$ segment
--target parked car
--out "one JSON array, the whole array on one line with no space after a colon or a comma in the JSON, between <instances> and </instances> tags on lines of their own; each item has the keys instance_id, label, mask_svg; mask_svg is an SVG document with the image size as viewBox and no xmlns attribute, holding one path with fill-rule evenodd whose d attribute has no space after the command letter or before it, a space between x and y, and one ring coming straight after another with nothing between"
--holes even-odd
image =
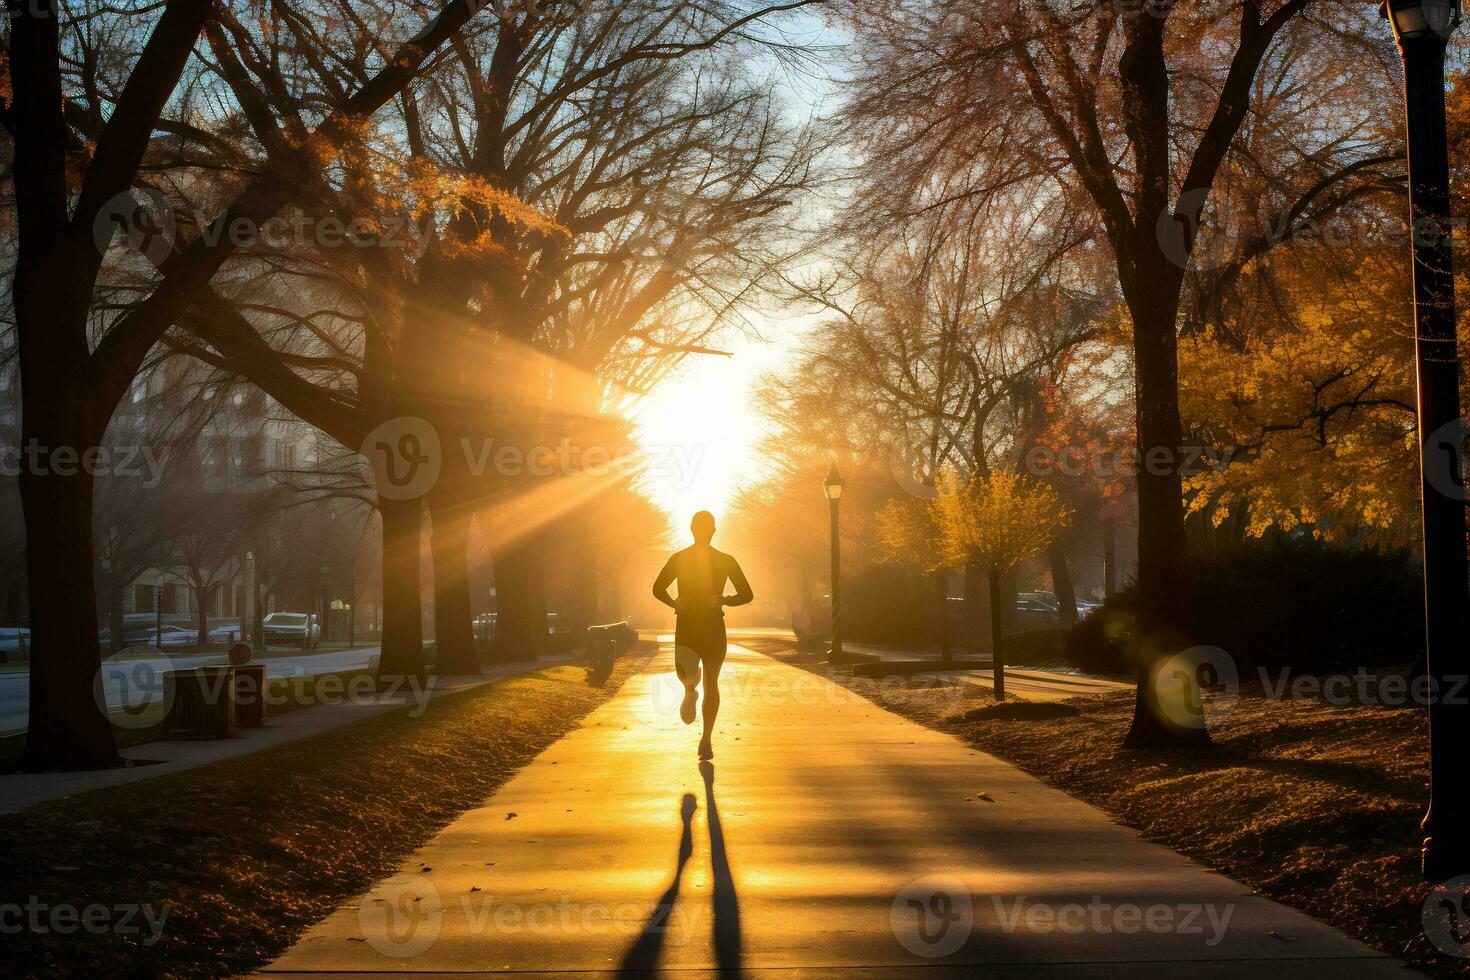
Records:
<instances>
[{"instance_id":1,"label":"parked car","mask_svg":"<svg viewBox=\"0 0 1470 980\"><path fill-rule=\"evenodd\" d=\"M266 615L262 622L262 632L264 643L268 646L273 644L298 646L303 650L315 649L320 644L321 630L314 614L294 612L274 612Z\"/></svg>"},{"instance_id":2,"label":"parked car","mask_svg":"<svg viewBox=\"0 0 1470 980\"><path fill-rule=\"evenodd\" d=\"M28 659L30 651L30 628L14 627L0 627L0 663L6 663L18 659Z\"/></svg>"},{"instance_id":3,"label":"parked car","mask_svg":"<svg viewBox=\"0 0 1470 980\"><path fill-rule=\"evenodd\" d=\"M1085 618L1100 608L1102 604L1095 601L1083 599L1077 599L1076 603L1079 619Z\"/></svg>"},{"instance_id":4,"label":"parked car","mask_svg":"<svg viewBox=\"0 0 1470 980\"><path fill-rule=\"evenodd\" d=\"M163 647L197 645L198 631L187 629L165 624L160 631L156 629L148 629L139 642L143 645Z\"/></svg>"},{"instance_id":5,"label":"parked car","mask_svg":"<svg viewBox=\"0 0 1470 980\"><path fill-rule=\"evenodd\" d=\"M490 641L495 639L498 616L494 611L477 615L472 621L472 629L475 639ZM558 641L565 642L565 637L570 633L559 625L559 614L555 612L547 612L547 631L555 646Z\"/></svg>"},{"instance_id":6,"label":"parked car","mask_svg":"<svg viewBox=\"0 0 1470 980\"><path fill-rule=\"evenodd\" d=\"M240 642L243 638L242 631L239 624L216 627L208 632L208 641L212 644L229 644Z\"/></svg>"},{"instance_id":7,"label":"parked car","mask_svg":"<svg viewBox=\"0 0 1470 980\"><path fill-rule=\"evenodd\" d=\"M1040 626L1045 625L1055 625L1059 622L1060 602L1053 592L1024 592L1017 594L1017 607L1018 619L1029 628L1033 624ZM1084 599L1074 599L1078 619L1085 618L1098 608L1100 604Z\"/></svg>"}]
</instances>

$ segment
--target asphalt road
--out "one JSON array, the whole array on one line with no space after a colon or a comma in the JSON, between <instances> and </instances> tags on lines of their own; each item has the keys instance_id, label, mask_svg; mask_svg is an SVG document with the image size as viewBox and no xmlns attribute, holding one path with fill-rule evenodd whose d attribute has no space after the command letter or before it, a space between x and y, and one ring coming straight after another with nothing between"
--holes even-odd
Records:
<instances>
[{"instance_id":1,"label":"asphalt road","mask_svg":"<svg viewBox=\"0 0 1470 980\"><path fill-rule=\"evenodd\" d=\"M105 662L102 669L104 689L109 709L141 706L161 698L163 672L205 665L227 663L224 653L168 655ZM267 677L306 676L342 672L369 667L369 658L378 653L378 647L372 646L305 655L272 655L268 652L255 658L254 662L266 664ZM29 673L6 673L0 675L0 734L25 730L28 718Z\"/></svg>"}]
</instances>

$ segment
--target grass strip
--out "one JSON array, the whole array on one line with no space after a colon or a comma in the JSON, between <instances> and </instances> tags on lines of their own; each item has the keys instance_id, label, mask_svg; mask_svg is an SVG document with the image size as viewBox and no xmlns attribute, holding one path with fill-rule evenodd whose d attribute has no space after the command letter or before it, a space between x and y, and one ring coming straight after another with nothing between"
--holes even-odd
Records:
<instances>
[{"instance_id":1,"label":"grass strip","mask_svg":"<svg viewBox=\"0 0 1470 980\"><path fill-rule=\"evenodd\" d=\"M525 764L565 734L645 665L652 648L641 644L606 673L567 664L498 680L472 690L435 698L420 718L410 718L408 708L237 759L52 802L0 818L0 835L7 843L0 903L5 976L214 977L246 973L270 962L337 906L393 872L403 858L466 810L479 806Z\"/></svg>"}]
</instances>

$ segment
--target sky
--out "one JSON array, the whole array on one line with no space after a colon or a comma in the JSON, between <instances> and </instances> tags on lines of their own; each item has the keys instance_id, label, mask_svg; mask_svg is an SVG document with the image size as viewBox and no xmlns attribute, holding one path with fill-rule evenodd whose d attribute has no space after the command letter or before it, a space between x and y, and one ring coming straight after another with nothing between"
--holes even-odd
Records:
<instances>
[{"instance_id":1,"label":"sky","mask_svg":"<svg viewBox=\"0 0 1470 980\"><path fill-rule=\"evenodd\" d=\"M762 374L783 369L797 349L808 322L797 318L770 322L761 329L762 337L735 336L715 345L733 356L693 356L685 360L652 394L631 408L637 440L648 456L648 465L642 474L643 489L676 526L684 526L697 510L710 510L718 519L726 516L739 487L759 479L764 469L758 446L767 429L755 395Z\"/></svg>"},{"instance_id":2,"label":"sky","mask_svg":"<svg viewBox=\"0 0 1470 980\"><path fill-rule=\"evenodd\" d=\"M783 370L794 358L815 318L792 310L770 309L754 314L748 333L730 332L709 342L713 347L730 352L732 357L690 356L653 393L630 409L638 442L650 459L642 475L643 489L669 516L674 528L684 528L695 511L710 510L718 519L726 516L740 488L760 479L764 468L758 446L769 430L757 404L756 391L762 374ZM826 63L813 71L776 70L774 77L794 123L830 112L838 85ZM814 15L804 15L788 25L787 40L832 47L846 42L844 36Z\"/></svg>"}]
</instances>

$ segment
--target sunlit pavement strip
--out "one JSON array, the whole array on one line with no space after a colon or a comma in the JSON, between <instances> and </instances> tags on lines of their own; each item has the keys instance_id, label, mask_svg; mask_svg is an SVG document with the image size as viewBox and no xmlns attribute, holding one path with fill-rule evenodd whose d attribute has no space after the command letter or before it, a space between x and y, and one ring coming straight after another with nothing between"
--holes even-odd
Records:
<instances>
[{"instance_id":1,"label":"sunlit pavement strip","mask_svg":"<svg viewBox=\"0 0 1470 980\"><path fill-rule=\"evenodd\" d=\"M1411 976L1395 961L1110 822L1103 814L984 754L883 711L819 677L735 646L722 681L724 700L710 787L695 763L696 730L679 724L671 651L666 645L652 665L514 778L482 808L463 815L402 865L399 874L336 911L268 969L267 973L600 973L657 965L660 970L887 976L905 968L955 975L1099 977L1231 977L1284 968L1291 977ZM693 852L678 877L685 794L695 803L687 842ZM718 826L723 847L712 847L711 824Z\"/></svg>"},{"instance_id":2,"label":"sunlit pavement strip","mask_svg":"<svg viewBox=\"0 0 1470 980\"><path fill-rule=\"evenodd\" d=\"M1121 690L1133 690L1135 685L1104 679L1039 670L1009 668L1005 669L1007 696L1015 695L1030 701L1058 701L1080 696L1103 694ZM920 679L988 688L993 687L993 676L989 670L940 673L924 673L913 675Z\"/></svg>"}]
</instances>

